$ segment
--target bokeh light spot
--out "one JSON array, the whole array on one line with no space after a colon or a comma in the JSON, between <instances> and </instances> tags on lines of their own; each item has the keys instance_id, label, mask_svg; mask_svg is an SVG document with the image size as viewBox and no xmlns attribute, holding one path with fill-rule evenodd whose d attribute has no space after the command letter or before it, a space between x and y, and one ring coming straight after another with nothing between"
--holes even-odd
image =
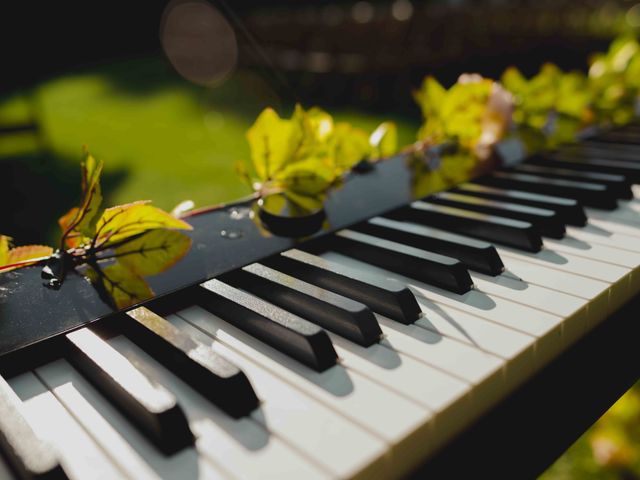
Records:
<instances>
[{"instance_id":1,"label":"bokeh light spot","mask_svg":"<svg viewBox=\"0 0 640 480\"><path fill-rule=\"evenodd\" d=\"M238 48L236 36L233 29L225 17L215 8L204 0L179 0L170 3L166 8L163 16L160 33L163 50L176 71L187 80L196 84L207 86L216 86L223 82L235 69L238 57Z\"/></svg>"}]
</instances>

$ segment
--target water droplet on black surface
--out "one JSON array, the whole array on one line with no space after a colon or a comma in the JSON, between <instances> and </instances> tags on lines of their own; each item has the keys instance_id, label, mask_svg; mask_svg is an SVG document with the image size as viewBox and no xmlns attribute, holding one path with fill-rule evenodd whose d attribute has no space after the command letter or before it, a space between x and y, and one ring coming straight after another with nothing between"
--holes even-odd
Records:
<instances>
[{"instance_id":1,"label":"water droplet on black surface","mask_svg":"<svg viewBox=\"0 0 640 480\"><path fill-rule=\"evenodd\" d=\"M234 239L238 239L242 237L242 232L238 230L224 229L226 230L221 230L220 235L224 238L233 240Z\"/></svg>"}]
</instances>

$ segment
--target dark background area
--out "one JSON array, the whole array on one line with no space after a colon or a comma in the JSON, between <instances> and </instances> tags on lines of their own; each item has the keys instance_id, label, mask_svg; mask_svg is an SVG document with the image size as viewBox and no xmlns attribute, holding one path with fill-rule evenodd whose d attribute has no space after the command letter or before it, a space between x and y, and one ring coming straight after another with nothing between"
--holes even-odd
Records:
<instances>
[{"instance_id":1,"label":"dark background area","mask_svg":"<svg viewBox=\"0 0 640 480\"><path fill-rule=\"evenodd\" d=\"M380 109L406 109L411 101L396 94L416 85L425 73L433 73L445 83L452 83L461 71L474 71L496 77L509 65L515 64L531 74L545 61L553 61L565 68L586 68L587 53L605 48L620 17L631 4L627 2L579 1L413 1L411 18L398 21L393 17L392 2L314 1L277 0L272 2L235 0L226 4L214 1L223 12L230 5L243 34L239 40L242 50L241 63L283 72L286 79L285 91L301 99L332 104L354 103ZM159 29L167 1L115 1L93 2L44 2L26 1L5 3L2 8L0 92L27 86L67 69L160 52ZM358 4L365 4L365 22L356 20Z\"/></svg>"}]
</instances>

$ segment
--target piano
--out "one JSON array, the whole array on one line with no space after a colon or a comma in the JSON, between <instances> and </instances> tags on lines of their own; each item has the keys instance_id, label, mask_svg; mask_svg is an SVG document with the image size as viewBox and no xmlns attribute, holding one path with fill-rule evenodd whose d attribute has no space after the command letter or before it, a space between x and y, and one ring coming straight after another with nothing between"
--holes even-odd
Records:
<instances>
[{"instance_id":1,"label":"piano","mask_svg":"<svg viewBox=\"0 0 640 480\"><path fill-rule=\"evenodd\" d=\"M143 479L198 478L458 478L464 475L520 478L538 475L637 379L638 297L640 285L640 126L626 125L486 173L425 197L416 190L411 159L403 154L354 174L327 198L319 230L295 238L272 227L255 204L238 204L190 217L192 250L170 270L148 279L155 298L119 312L80 275L70 273L59 291L42 287L41 267L29 267L0 275L0 478L128 478Z\"/></svg>"}]
</instances>

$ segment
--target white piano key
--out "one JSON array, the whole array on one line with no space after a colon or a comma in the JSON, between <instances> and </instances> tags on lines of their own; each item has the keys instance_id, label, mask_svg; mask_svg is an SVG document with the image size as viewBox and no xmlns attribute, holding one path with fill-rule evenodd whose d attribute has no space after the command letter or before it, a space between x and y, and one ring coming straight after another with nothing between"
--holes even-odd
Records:
<instances>
[{"instance_id":1,"label":"white piano key","mask_svg":"<svg viewBox=\"0 0 640 480\"><path fill-rule=\"evenodd\" d=\"M619 202L619 207L613 211L608 211L589 208L585 208L585 211L589 219L594 219L605 220L612 223L617 223L625 225L629 224L637 228L640 228L640 213L631 208L626 202Z\"/></svg>"},{"instance_id":2,"label":"white piano key","mask_svg":"<svg viewBox=\"0 0 640 480\"><path fill-rule=\"evenodd\" d=\"M634 252L640 252L640 242L637 237L612 231L596 226L590 222L589 224L582 228L567 227L567 235L576 239L594 244L604 245L620 249L627 250Z\"/></svg>"},{"instance_id":3,"label":"white piano key","mask_svg":"<svg viewBox=\"0 0 640 480\"><path fill-rule=\"evenodd\" d=\"M607 231L618 233L626 235L633 237L640 238L640 226L632 224L626 224L618 222L606 220L606 216L602 218L589 218L589 224Z\"/></svg>"},{"instance_id":4,"label":"white piano key","mask_svg":"<svg viewBox=\"0 0 640 480\"><path fill-rule=\"evenodd\" d=\"M536 354L538 358L549 359L559 352L563 346L562 331L563 318L510 301L475 289L463 295L457 295L393 273L380 269L332 252L326 252L323 257L361 270L379 274L387 278L396 280L408 286L418 295L439 302L519 331L536 337Z\"/></svg>"},{"instance_id":5,"label":"white piano key","mask_svg":"<svg viewBox=\"0 0 640 480\"><path fill-rule=\"evenodd\" d=\"M8 380L8 382L23 402L25 416L37 434L54 446L59 453L64 470L70 478L81 479L89 478L94 479L110 479L123 478L124 474L91 438L39 379L31 371Z\"/></svg>"},{"instance_id":6,"label":"white piano key","mask_svg":"<svg viewBox=\"0 0 640 480\"><path fill-rule=\"evenodd\" d=\"M510 249L498 248L499 253L503 259L509 257L521 260L529 264L533 264L599 281L608 285L607 291L607 311L613 311L626 302L635 292L631 290L631 269L597 261L563 252L547 249L535 254L524 252L519 252Z\"/></svg>"},{"instance_id":7,"label":"white piano key","mask_svg":"<svg viewBox=\"0 0 640 480\"><path fill-rule=\"evenodd\" d=\"M604 288L608 287L609 284L579 276L568 275L563 272L529 264L536 273L535 278L545 278L543 282L536 283L533 278L526 278L526 281L561 292L589 300L601 294ZM409 222L395 222L400 224L409 231L417 233L424 231L430 232L431 228ZM502 255L500 255L506 270L504 276L514 276L512 270L508 267L514 261ZM472 238L456 234L457 241L476 241ZM500 250L500 247L495 247L501 252L513 251L509 249ZM519 276L521 279L526 277ZM513 250L515 253L519 250ZM470 272L473 276L474 272Z\"/></svg>"},{"instance_id":8,"label":"white piano key","mask_svg":"<svg viewBox=\"0 0 640 480\"><path fill-rule=\"evenodd\" d=\"M418 302L423 312L423 316L416 321L415 325L427 329L503 358L507 364L506 375L506 381L510 385L522 378L527 378L533 370L535 359L535 348L536 338L532 336L470 314L422 297L418 297Z\"/></svg>"},{"instance_id":9,"label":"white piano key","mask_svg":"<svg viewBox=\"0 0 640 480\"><path fill-rule=\"evenodd\" d=\"M65 360L59 360L38 368L35 372L77 421L105 451L109 456L130 478L143 479L171 479L180 477L198 479L220 479L226 477L192 447L186 448L171 456L164 455L144 436L104 397L91 385Z\"/></svg>"},{"instance_id":10,"label":"white piano key","mask_svg":"<svg viewBox=\"0 0 640 480\"><path fill-rule=\"evenodd\" d=\"M201 309L194 307L179 312L179 316L171 315L169 320L203 342L205 333L211 338L215 335L216 341L208 340L212 347L240 366L251 379L257 389L272 392L265 398L265 404L272 402L282 403L285 411L289 409L289 402L286 395L280 395L268 386L272 381L267 376L274 375L337 412L352 422L361 426L386 443L388 466L389 471L397 472L406 469L422 457L433 441L431 425L432 412L394 393L384 386L379 385L364 376L339 364L324 372L317 372L293 360L272 348L257 341L250 336Z\"/></svg>"},{"instance_id":11,"label":"white piano key","mask_svg":"<svg viewBox=\"0 0 640 480\"><path fill-rule=\"evenodd\" d=\"M285 479L310 478L316 479L331 478L329 472L314 464L260 423L252 417L235 419L224 413L147 354L125 337L119 336L108 340L114 347L146 374L171 390L177 397L189 420L191 428L195 435L197 448L215 464L232 476L243 479L263 478L272 479Z\"/></svg>"},{"instance_id":12,"label":"white piano key","mask_svg":"<svg viewBox=\"0 0 640 480\"><path fill-rule=\"evenodd\" d=\"M530 262L571 273L613 284L625 277L630 270L627 268L609 264L570 254L552 249L543 249L542 251L535 253L514 250L504 247L498 247L498 251L501 256L514 256Z\"/></svg>"},{"instance_id":13,"label":"white piano key","mask_svg":"<svg viewBox=\"0 0 640 480\"><path fill-rule=\"evenodd\" d=\"M425 315L420 316L413 324L464 343L506 359L513 359L520 356L526 351L533 353L532 343L536 340L533 337L489 321L461 312L457 311L455 319L446 314L440 306L422 297L417 297L417 301ZM317 258L329 270L354 272L340 264L328 261L327 259L306 254L308 256ZM382 277L357 271L360 278L366 281L377 282L387 280ZM382 315L377 315L378 320L388 318ZM400 286L397 281L390 284ZM508 278L516 279L512 275Z\"/></svg>"},{"instance_id":14,"label":"white piano key","mask_svg":"<svg viewBox=\"0 0 640 480\"><path fill-rule=\"evenodd\" d=\"M546 247L559 252L563 252L600 261L602 262L629 268L632 270L636 268L640 265L640 254L625 250L620 249L610 245L606 245L606 241L603 240L604 245L583 240L570 234L561 240L544 239L545 248Z\"/></svg>"},{"instance_id":15,"label":"white piano key","mask_svg":"<svg viewBox=\"0 0 640 480\"><path fill-rule=\"evenodd\" d=\"M297 390L288 383L273 375L259 363L255 363L195 327L176 315L170 315L167 320L184 332L206 345L238 366L248 377L258 392L264 392L264 398L259 411L253 414L254 419L276 434L303 451L316 462L324 465L332 474L342 478L371 475L374 471L382 468L387 447L385 442L347 420L321 403ZM350 449L344 449L345 444L354 446Z\"/></svg>"},{"instance_id":16,"label":"white piano key","mask_svg":"<svg viewBox=\"0 0 640 480\"><path fill-rule=\"evenodd\" d=\"M495 403L504 392L506 383L503 373L504 359L431 331L415 325L404 325L379 316L380 325L386 337L380 342L384 346L405 354L421 362L438 368L471 384L474 408L485 410Z\"/></svg>"}]
</instances>

